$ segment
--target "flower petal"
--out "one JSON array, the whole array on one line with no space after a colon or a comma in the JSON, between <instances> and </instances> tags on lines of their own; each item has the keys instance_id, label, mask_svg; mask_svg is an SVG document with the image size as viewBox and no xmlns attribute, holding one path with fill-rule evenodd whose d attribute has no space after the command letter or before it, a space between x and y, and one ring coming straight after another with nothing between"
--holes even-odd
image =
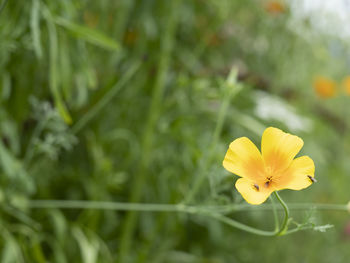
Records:
<instances>
[{"instance_id":1,"label":"flower petal","mask_svg":"<svg viewBox=\"0 0 350 263\"><path fill-rule=\"evenodd\" d=\"M231 143L223 161L223 165L225 169L241 177L245 177L249 178L253 180L258 177L261 177L264 170L264 166L262 158L260 152L254 144L246 137L242 137L235 140Z\"/></svg>"},{"instance_id":2,"label":"flower petal","mask_svg":"<svg viewBox=\"0 0 350 263\"><path fill-rule=\"evenodd\" d=\"M310 157L306 156L302 156L293 160L290 166L286 171L284 175L280 178L278 190L282 189L286 189L299 190L306 188L312 184L313 182L310 177L314 178L315 167L313 161Z\"/></svg>"},{"instance_id":3,"label":"flower petal","mask_svg":"<svg viewBox=\"0 0 350 263\"><path fill-rule=\"evenodd\" d=\"M262 154L265 165L273 171L282 171L287 168L291 163L293 159L303 146L303 140L297 136L286 133L279 129L272 127L268 127L264 132L262 138L261 146Z\"/></svg>"},{"instance_id":4,"label":"flower petal","mask_svg":"<svg viewBox=\"0 0 350 263\"><path fill-rule=\"evenodd\" d=\"M252 180L245 178L241 178L236 181L236 182L235 186L238 191L247 202L251 204L256 205L263 203L273 191L274 189L270 187L268 188L262 186L258 188L257 189L253 181Z\"/></svg>"}]
</instances>

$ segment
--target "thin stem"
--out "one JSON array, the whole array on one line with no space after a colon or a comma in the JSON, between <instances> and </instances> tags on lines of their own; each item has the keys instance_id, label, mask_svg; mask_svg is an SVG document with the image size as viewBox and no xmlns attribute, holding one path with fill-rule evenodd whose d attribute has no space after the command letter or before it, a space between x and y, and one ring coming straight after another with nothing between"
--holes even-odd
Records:
<instances>
[{"instance_id":1,"label":"thin stem","mask_svg":"<svg viewBox=\"0 0 350 263\"><path fill-rule=\"evenodd\" d=\"M342 211L348 211L347 205L341 204L333 204L313 203L289 203L288 206L290 210L302 210L300 211L314 209L319 210ZM213 209L216 209L222 213L228 213L236 211L269 211L273 209L273 206L270 204L263 204L258 206L254 206L246 204L242 204L238 205L231 205L213 206ZM283 207L276 207L276 210L283 210Z\"/></svg>"},{"instance_id":2,"label":"thin stem","mask_svg":"<svg viewBox=\"0 0 350 263\"><path fill-rule=\"evenodd\" d=\"M150 106L143 134L140 160L132 182L133 187L129 198L130 202L137 202L141 199L143 186L145 182L151 159L152 148L155 135L155 129L161 110L161 104L163 95L166 85L170 62L174 44L178 18L177 9L178 4L180 4L180 0L166 2L165 7L169 13L166 17L165 25L161 40L160 55L158 65L158 69L154 84ZM129 254L137 220L137 213L134 211L130 211L125 217L123 225L123 229L121 234L119 256L120 262L124 262Z\"/></svg>"},{"instance_id":3,"label":"thin stem","mask_svg":"<svg viewBox=\"0 0 350 263\"><path fill-rule=\"evenodd\" d=\"M32 135L28 144L27 149L25 154L24 159L25 166L27 166L30 162L33 157L34 153L35 153L35 149L34 145L35 139L39 138L42 132L47 124L48 120L48 117L45 116L45 119L39 122L39 123L36 127Z\"/></svg>"},{"instance_id":4,"label":"thin stem","mask_svg":"<svg viewBox=\"0 0 350 263\"><path fill-rule=\"evenodd\" d=\"M175 204L153 204L131 203L113 202L97 201L73 200L31 200L28 204L29 207L34 209L49 208L74 209L83 209L106 210L133 211L138 211L161 212L174 212L182 210L184 206L180 206Z\"/></svg>"},{"instance_id":5,"label":"thin stem","mask_svg":"<svg viewBox=\"0 0 350 263\"><path fill-rule=\"evenodd\" d=\"M7 213L15 218L20 221L36 229L36 230L40 230L41 228L40 224L32 219L27 214L20 210L16 208L5 204L6 205L2 205L2 209Z\"/></svg>"},{"instance_id":6,"label":"thin stem","mask_svg":"<svg viewBox=\"0 0 350 263\"><path fill-rule=\"evenodd\" d=\"M291 203L290 205L289 203L289 208L295 210L306 210L314 208L314 209L321 210L325 210L342 211L346 211L348 210L347 205L339 204L324 204L320 203L316 204L310 203L299 203L301 204L295 203Z\"/></svg>"},{"instance_id":7,"label":"thin stem","mask_svg":"<svg viewBox=\"0 0 350 263\"><path fill-rule=\"evenodd\" d=\"M225 213L243 211L250 211L273 210L273 205L266 204L268 205L255 206L244 204L227 205L217 206L193 206L181 204L161 204L139 203L128 203L116 202L96 201L74 200L30 200L28 203L28 207L34 209L45 209L56 208L65 209L85 209L104 210L127 211L152 212L170 212L203 215L217 220L233 227L253 234L265 236L287 235L299 231L314 228L311 226L304 226L295 228L287 231L288 218L289 214L288 208L278 194L277 192L275 195L277 199L282 205L282 207L276 209L283 209L286 214L282 226L274 231L266 231L251 227L236 221L226 216ZM321 210L344 211L348 211L347 205L333 204L296 204L290 204L291 209L304 210L312 208Z\"/></svg>"},{"instance_id":8,"label":"thin stem","mask_svg":"<svg viewBox=\"0 0 350 263\"><path fill-rule=\"evenodd\" d=\"M273 197L271 195L270 197L271 205L273 209L273 212L275 224L275 230L276 232L279 228L279 221L277 211L275 202Z\"/></svg>"},{"instance_id":9,"label":"thin stem","mask_svg":"<svg viewBox=\"0 0 350 263\"><path fill-rule=\"evenodd\" d=\"M304 226L302 227L296 227L293 229L286 231L285 231L283 235L287 235L292 234L299 231L304 230L311 229L314 227L312 226Z\"/></svg>"},{"instance_id":10,"label":"thin stem","mask_svg":"<svg viewBox=\"0 0 350 263\"><path fill-rule=\"evenodd\" d=\"M191 203L196 194L200 189L200 187L204 181L206 172L212 160L223 126L230 104L231 99L240 91L241 86L237 84L237 75L238 73L236 68L232 68L230 73L225 83L225 89L223 101L220 108L218 115L216 124L209 149L204 155L200 163L199 168L192 187L185 198L184 203L186 204Z\"/></svg>"},{"instance_id":11,"label":"thin stem","mask_svg":"<svg viewBox=\"0 0 350 263\"><path fill-rule=\"evenodd\" d=\"M214 206L191 206L180 204L166 204L144 203L136 203L114 202L99 201L77 200L31 200L27 203L29 207L35 209L55 208L68 209L83 209L106 210L133 211L165 212L172 212L181 211L184 209L188 209L188 211L197 211L199 210L212 211L216 213L226 213L242 211L259 211L263 210L270 211L273 209L272 205L266 204L258 206L254 206L247 204L239 204ZM337 204L326 204L318 203L320 204L306 203L291 203L288 207L292 210L306 210L313 209L320 210L343 211L347 211L347 205ZM276 207L276 210L284 208L281 207Z\"/></svg>"},{"instance_id":12,"label":"thin stem","mask_svg":"<svg viewBox=\"0 0 350 263\"><path fill-rule=\"evenodd\" d=\"M82 118L78 120L74 126L72 127L72 131L73 133L77 133L90 121L112 100L118 93L130 80L135 74L140 67L141 64L138 62L131 66L118 82L113 86L111 88L102 98L102 99L97 102Z\"/></svg>"},{"instance_id":13,"label":"thin stem","mask_svg":"<svg viewBox=\"0 0 350 263\"><path fill-rule=\"evenodd\" d=\"M265 236L274 236L276 235L276 231L268 231L262 230L255 228L249 226L241 223L223 215L216 213L210 213L208 214L204 214L207 215L209 217L216 219L219 221L236 228L241 230L247 232L258 235Z\"/></svg>"},{"instance_id":14,"label":"thin stem","mask_svg":"<svg viewBox=\"0 0 350 263\"><path fill-rule=\"evenodd\" d=\"M281 226L279 230L276 234L277 235L283 235L286 231L288 226L289 212L288 206L286 204L279 195L277 191L276 191L272 193L274 194L274 195L280 203L283 208L285 213L283 221Z\"/></svg>"},{"instance_id":15,"label":"thin stem","mask_svg":"<svg viewBox=\"0 0 350 263\"><path fill-rule=\"evenodd\" d=\"M267 236L272 236L276 234L276 231L266 231L251 227L236 221L210 209L213 207L204 207L188 206L181 204L153 204L131 203L105 202L100 201L66 200L31 200L28 205L31 208L52 208L75 209L91 209L114 210L134 211L155 212L181 212L191 214L198 214L206 216L212 218L236 228L244 231L258 235Z\"/></svg>"}]
</instances>

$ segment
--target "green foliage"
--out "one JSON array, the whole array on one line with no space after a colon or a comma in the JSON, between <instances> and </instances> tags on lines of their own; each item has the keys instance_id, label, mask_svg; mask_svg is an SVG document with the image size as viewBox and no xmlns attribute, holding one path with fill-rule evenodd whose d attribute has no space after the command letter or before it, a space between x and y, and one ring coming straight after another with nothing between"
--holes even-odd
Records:
<instances>
[{"instance_id":1,"label":"green foliage","mask_svg":"<svg viewBox=\"0 0 350 263\"><path fill-rule=\"evenodd\" d=\"M291 207L292 220L287 226L313 230L276 238L257 237L224 224L230 218L258 228L273 229L272 208L240 210L245 204L233 186L237 176L226 173L221 164L227 147L234 138L247 136L257 143L264 128L271 125L298 134L306 142L302 152L314 158L318 183L303 191L284 191L280 193L287 202L310 203L345 203L349 201L348 184L350 146L348 98L341 92L334 98L322 101L312 89L312 78L317 74L331 76L339 82L348 72L349 46L344 40L314 33L306 21L300 21L297 31L290 23L291 14L287 9L279 14L269 13L261 1L178 1L90 0L78 1L23 0L5 2L0 11L0 252L1 262L177 262L345 262L349 256L349 233L343 233L347 218L343 213L328 211L315 212L312 217L308 214L312 207L303 207L304 212ZM257 112L259 102L265 105L264 111L283 112L282 118ZM33 200L60 200L51 208L40 206ZM81 202L72 207L65 200L86 200L86 208ZM101 207L93 201L113 202ZM211 208L210 212L199 210L202 206ZM225 212L214 210L233 206ZM154 208L153 203L166 205ZM178 204L192 206L184 208Z\"/></svg>"}]
</instances>

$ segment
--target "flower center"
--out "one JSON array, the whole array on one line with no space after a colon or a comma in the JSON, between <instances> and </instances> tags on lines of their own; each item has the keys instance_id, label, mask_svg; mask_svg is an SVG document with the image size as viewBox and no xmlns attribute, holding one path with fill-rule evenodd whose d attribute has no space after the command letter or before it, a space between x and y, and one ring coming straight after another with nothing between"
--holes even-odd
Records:
<instances>
[{"instance_id":1,"label":"flower center","mask_svg":"<svg viewBox=\"0 0 350 263\"><path fill-rule=\"evenodd\" d=\"M263 176L256 182L252 184L252 188L256 191L258 192L261 190L259 186L263 185L266 188L270 187L273 182L277 182L275 181L279 178L278 177L273 169L269 166L268 166L266 167L265 168L265 172ZM273 177L275 177L275 180L273 180Z\"/></svg>"},{"instance_id":2,"label":"flower center","mask_svg":"<svg viewBox=\"0 0 350 263\"><path fill-rule=\"evenodd\" d=\"M268 186L269 188L269 186L272 181L272 176L268 176L266 179L264 186L267 188Z\"/></svg>"},{"instance_id":3,"label":"flower center","mask_svg":"<svg viewBox=\"0 0 350 263\"><path fill-rule=\"evenodd\" d=\"M272 177L273 171L272 169L269 165L268 168L267 166L265 170L266 176L266 177L264 185L266 188L269 187L270 183L271 184L273 176Z\"/></svg>"}]
</instances>

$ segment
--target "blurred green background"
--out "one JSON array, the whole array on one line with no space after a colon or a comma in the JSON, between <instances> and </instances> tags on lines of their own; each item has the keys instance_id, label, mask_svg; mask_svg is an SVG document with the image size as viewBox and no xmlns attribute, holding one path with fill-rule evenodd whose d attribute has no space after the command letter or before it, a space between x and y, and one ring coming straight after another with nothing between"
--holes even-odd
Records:
<instances>
[{"instance_id":1,"label":"blurred green background","mask_svg":"<svg viewBox=\"0 0 350 263\"><path fill-rule=\"evenodd\" d=\"M0 262L168 262L172 263L273 262L347 262L350 257L349 214L344 211L317 211L311 206L303 210L291 210L291 217L301 223L308 220L320 225L331 224L335 226L323 233L309 230L281 237L262 237L243 232L200 214L165 212L129 212L134 208L126 203L125 209L49 208L36 208L34 200L77 200L140 203L148 210L151 204L229 205L246 203L233 187L237 176L225 172L222 162L230 141L244 135L259 145L262 132L267 126L275 126L299 136L306 142L301 153L311 156L315 162L318 183L302 191L283 191L281 195L287 203L323 203L346 204L349 200L350 149L349 118L350 89L343 80L350 72L350 42L331 24L338 15L323 15L319 21L303 9L302 1L213 0L173 1L99 0L38 0L2 1L0 17L0 231ZM272 211L253 207L243 211L233 211L226 216L252 226L264 229L273 229ZM237 81L228 78L231 68L238 70ZM317 24L327 24L332 30L319 30ZM318 84L314 82L318 75L327 80ZM59 201L57 208L66 202Z\"/></svg>"}]
</instances>

